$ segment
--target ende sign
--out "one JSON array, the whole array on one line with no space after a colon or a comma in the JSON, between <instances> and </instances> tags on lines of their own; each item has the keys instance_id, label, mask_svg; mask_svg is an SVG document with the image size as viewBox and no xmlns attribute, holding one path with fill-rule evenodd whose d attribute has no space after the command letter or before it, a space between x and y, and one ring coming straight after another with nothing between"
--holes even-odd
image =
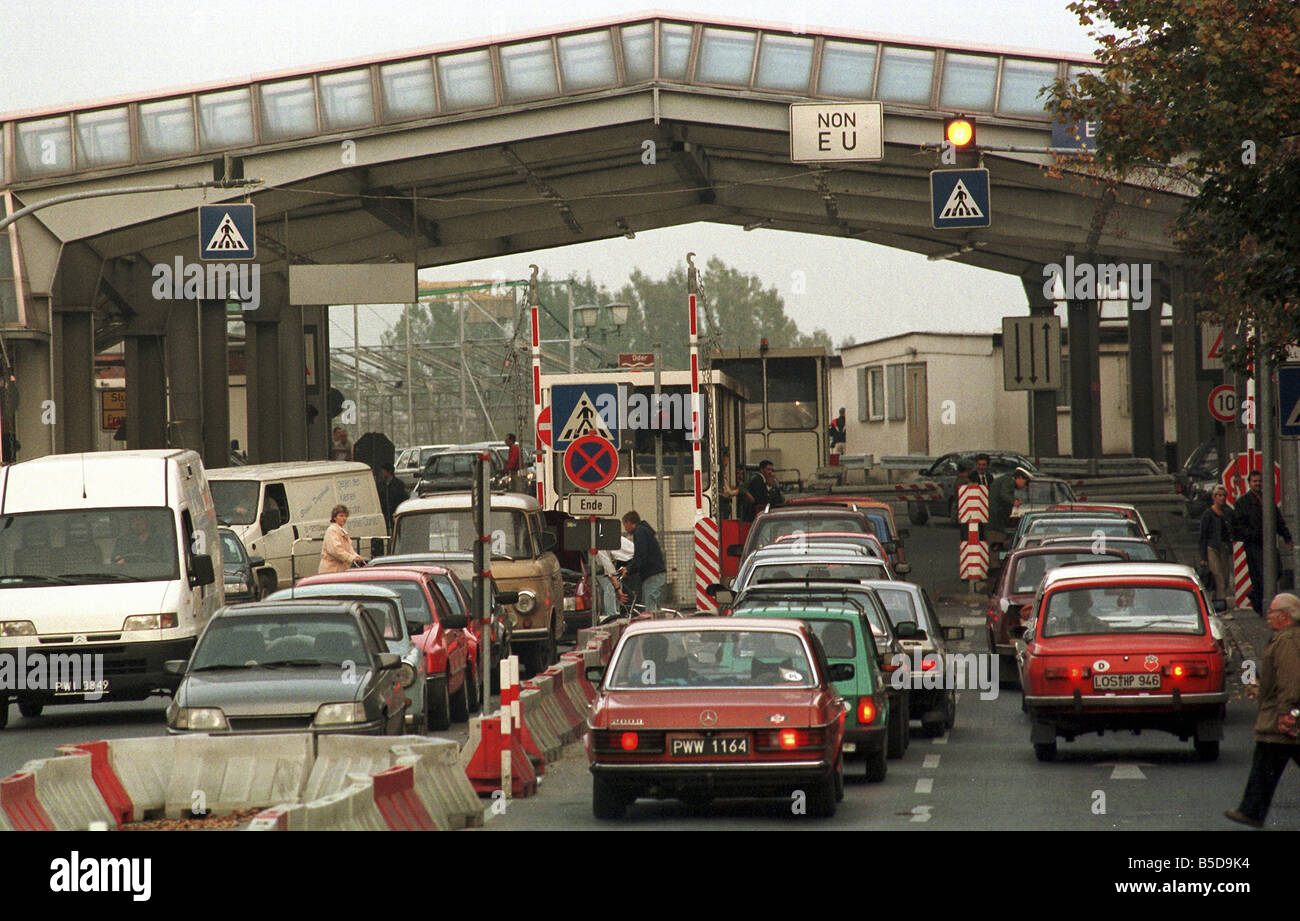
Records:
<instances>
[{"instance_id":1,"label":"ende sign","mask_svg":"<svg viewBox=\"0 0 1300 921\"><path fill-rule=\"evenodd\" d=\"M858 103L798 103L790 105L791 161L796 162L841 161L867 161L883 159L883 104L878 102Z\"/></svg>"}]
</instances>

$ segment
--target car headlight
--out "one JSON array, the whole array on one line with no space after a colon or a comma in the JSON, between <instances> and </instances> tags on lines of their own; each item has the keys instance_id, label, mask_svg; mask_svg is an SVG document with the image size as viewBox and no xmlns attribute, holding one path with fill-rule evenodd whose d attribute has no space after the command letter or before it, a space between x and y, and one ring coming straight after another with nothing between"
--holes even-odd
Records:
<instances>
[{"instance_id":1,"label":"car headlight","mask_svg":"<svg viewBox=\"0 0 1300 921\"><path fill-rule=\"evenodd\" d=\"M317 711L314 721L314 725L340 725L366 722L364 703L331 703L322 705Z\"/></svg>"},{"instance_id":2,"label":"car headlight","mask_svg":"<svg viewBox=\"0 0 1300 921\"><path fill-rule=\"evenodd\" d=\"M236 580L224 582L224 590L227 592L243 592L249 590L249 584L241 578Z\"/></svg>"},{"instance_id":3,"label":"car headlight","mask_svg":"<svg viewBox=\"0 0 1300 921\"><path fill-rule=\"evenodd\" d=\"M125 620L122 628L123 632L141 630L154 630L168 628L173 628L177 626L177 615L173 612L160 614L140 615L129 616Z\"/></svg>"},{"instance_id":4,"label":"car headlight","mask_svg":"<svg viewBox=\"0 0 1300 921\"><path fill-rule=\"evenodd\" d=\"M173 728L182 730L203 731L224 730L229 728L224 712L219 708L178 708L172 713L170 723Z\"/></svg>"},{"instance_id":5,"label":"car headlight","mask_svg":"<svg viewBox=\"0 0 1300 921\"><path fill-rule=\"evenodd\" d=\"M29 621L4 621L0 623L0 636L10 637L15 636L34 636L37 632L33 622Z\"/></svg>"},{"instance_id":6,"label":"car headlight","mask_svg":"<svg viewBox=\"0 0 1300 921\"><path fill-rule=\"evenodd\" d=\"M403 662L399 669L399 681L402 688L410 688L415 682L417 675L415 667L410 662Z\"/></svg>"},{"instance_id":7,"label":"car headlight","mask_svg":"<svg viewBox=\"0 0 1300 921\"><path fill-rule=\"evenodd\" d=\"M533 611L536 606L536 595L533 591L523 590L519 592L515 607L520 613L527 614Z\"/></svg>"}]
</instances>

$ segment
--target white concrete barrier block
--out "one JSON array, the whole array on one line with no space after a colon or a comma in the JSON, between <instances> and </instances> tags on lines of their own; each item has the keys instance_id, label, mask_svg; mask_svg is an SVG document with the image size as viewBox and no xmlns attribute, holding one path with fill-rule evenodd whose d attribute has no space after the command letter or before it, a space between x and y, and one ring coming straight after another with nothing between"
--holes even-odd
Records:
<instances>
[{"instance_id":1,"label":"white concrete barrier block","mask_svg":"<svg viewBox=\"0 0 1300 921\"><path fill-rule=\"evenodd\" d=\"M94 782L91 771L91 756L87 754L66 754L59 757L29 761L21 770L35 774L35 788L37 799L48 814L57 829L86 831L96 822L106 822L116 829L116 821Z\"/></svg>"},{"instance_id":2,"label":"white concrete barrier block","mask_svg":"<svg viewBox=\"0 0 1300 921\"><path fill-rule=\"evenodd\" d=\"M133 821L142 821L149 812L163 809L177 746L181 739L173 735L147 738L134 738L107 740L109 762L133 804Z\"/></svg>"},{"instance_id":3,"label":"white concrete barrier block","mask_svg":"<svg viewBox=\"0 0 1300 921\"><path fill-rule=\"evenodd\" d=\"M447 828L477 827L483 825L483 805L461 766L457 743L442 739L430 739L413 745L395 747L398 765L413 763L416 791L432 815L436 809L447 816Z\"/></svg>"},{"instance_id":4,"label":"white concrete barrier block","mask_svg":"<svg viewBox=\"0 0 1300 921\"><path fill-rule=\"evenodd\" d=\"M167 818L179 818L183 813L201 810L219 814L250 807L264 807L279 803L299 802L313 762L312 738L310 733L286 733L262 736L201 736L179 739L174 765L167 789L165 808Z\"/></svg>"}]
</instances>

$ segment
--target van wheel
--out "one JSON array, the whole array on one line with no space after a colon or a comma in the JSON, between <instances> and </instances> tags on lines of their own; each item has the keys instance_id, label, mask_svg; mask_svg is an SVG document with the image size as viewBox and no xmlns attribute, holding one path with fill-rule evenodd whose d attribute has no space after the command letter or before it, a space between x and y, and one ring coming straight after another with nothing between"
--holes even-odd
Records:
<instances>
[{"instance_id":1,"label":"van wheel","mask_svg":"<svg viewBox=\"0 0 1300 921\"><path fill-rule=\"evenodd\" d=\"M27 702L20 702L18 706L21 715L25 718L30 718L34 719L40 717L44 708L43 704Z\"/></svg>"},{"instance_id":2,"label":"van wheel","mask_svg":"<svg viewBox=\"0 0 1300 921\"><path fill-rule=\"evenodd\" d=\"M469 718L468 698L470 679L468 670L466 668L460 689L449 697L449 707L451 719L455 722L467 722Z\"/></svg>"},{"instance_id":3,"label":"van wheel","mask_svg":"<svg viewBox=\"0 0 1300 921\"><path fill-rule=\"evenodd\" d=\"M1049 743L1033 743L1036 759L1042 762L1050 762L1055 759L1057 751L1057 744L1055 740Z\"/></svg>"},{"instance_id":4,"label":"van wheel","mask_svg":"<svg viewBox=\"0 0 1300 921\"><path fill-rule=\"evenodd\" d=\"M447 680L430 681L427 687L427 700L426 704L428 729L432 731L442 731L448 729L451 725L450 702Z\"/></svg>"}]
</instances>

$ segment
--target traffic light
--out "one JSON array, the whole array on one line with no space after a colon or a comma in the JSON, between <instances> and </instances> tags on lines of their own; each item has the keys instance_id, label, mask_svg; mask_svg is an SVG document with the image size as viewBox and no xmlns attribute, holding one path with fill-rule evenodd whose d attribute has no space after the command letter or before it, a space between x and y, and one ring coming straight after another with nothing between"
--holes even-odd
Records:
<instances>
[{"instance_id":1,"label":"traffic light","mask_svg":"<svg viewBox=\"0 0 1300 921\"><path fill-rule=\"evenodd\" d=\"M946 118L944 125L944 139L956 149L961 150L972 148L976 145L976 135L975 124L973 120L965 117Z\"/></svg>"}]
</instances>

